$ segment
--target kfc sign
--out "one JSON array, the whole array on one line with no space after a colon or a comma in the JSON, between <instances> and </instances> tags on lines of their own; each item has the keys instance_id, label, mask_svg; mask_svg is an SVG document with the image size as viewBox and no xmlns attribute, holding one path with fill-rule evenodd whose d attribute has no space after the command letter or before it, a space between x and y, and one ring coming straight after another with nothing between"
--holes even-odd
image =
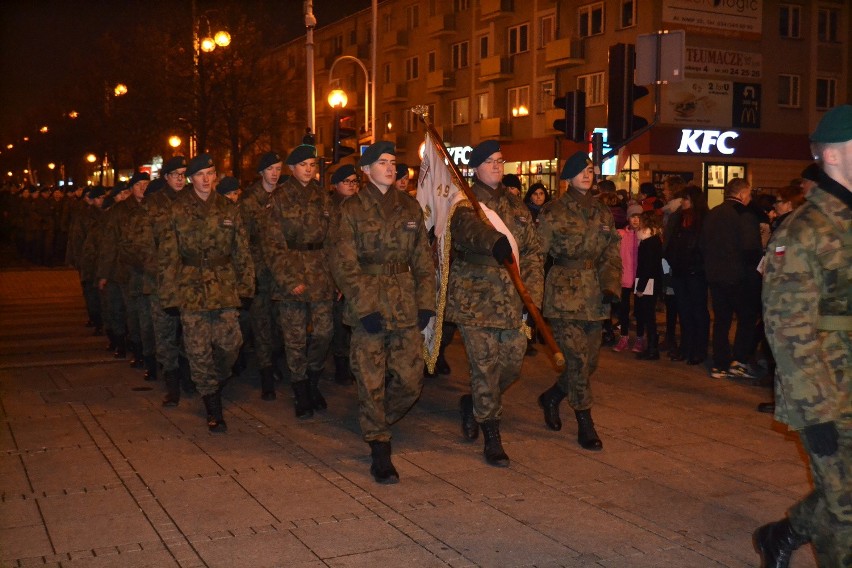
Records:
<instances>
[{"instance_id":1,"label":"kfc sign","mask_svg":"<svg viewBox=\"0 0 852 568\"><path fill-rule=\"evenodd\" d=\"M453 161L457 165L468 165L469 161L469 155L473 149L471 146L465 146L461 147L452 147L446 148Z\"/></svg>"},{"instance_id":2,"label":"kfc sign","mask_svg":"<svg viewBox=\"0 0 852 568\"><path fill-rule=\"evenodd\" d=\"M678 153L709 154L714 148L720 153L726 155L734 155L735 149L729 145L731 141L738 138L739 134L733 131L701 130L683 129Z\"/></svg>"}]
</instances>

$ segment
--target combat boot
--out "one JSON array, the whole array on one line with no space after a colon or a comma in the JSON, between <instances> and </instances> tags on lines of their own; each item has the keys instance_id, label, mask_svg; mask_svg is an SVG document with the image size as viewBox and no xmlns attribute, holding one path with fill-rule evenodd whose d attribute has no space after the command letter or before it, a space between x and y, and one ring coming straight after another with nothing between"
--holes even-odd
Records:
<instances>
[{"instance_id":1,"label":"combat boot","mask_svg":"<svg viewBox=\"0 0 852 568\"><path fill-rule=\"evenodd\" d=\"M538 398L538 402L543 411L545 424L552 430L557 431L561 430L562 424L559 412L559 405L566 395L561 389L558 384L554 384L551 388L541 394Z\"/></svg>"},{"instance_id":2,"label":"combat boot","mask_svg":"<svg viewBox=\"0 0 852 568\"><path fill-rule=\"evenodd\" d=\"M322 370L307 370L308 381L310 386L309 390L311 402L314 410L318 411L327 409L327 403L319 389L319 382L323 372Z\"/></svg>"},{"instance_id":3,"label":"combat boot","mask_svg":"<svg viewBox=\"0 0 852 568\"><path fill-rule=\"evenodd\" d=\"M163 371L167 391L162 401L162 405L166 407L173 407L178 405L180 400L180 380L177 370Z\"/></svg>"},{"instance_id":4,"label":"combat boot","mask_svg":"<svg viewBox=\"0 0 852 568\"><path fill-rule=\"evenodd\" d=\"M276 399L275 382L272 367L265 367L260 369L261 387L261 399L265 401L272 401Z\"/></svg>"},{"instance_id":5,"label":"combat boot","mask_svg":"<svg viewBox=\"0 0 852 568\"><path fill-rule=\"evenodd\" d=\"M126 340L125 336L116 334L115 337L115 346L114 358L121 359L125 359L127 354Z\"/></svg>"},{"instance_id":6,"label":"combat boot","mask_svg":"<svg viewBox=\"0 0 852 568\"><path fill-rule=\"evenodd\" d=\"M295 413L297 418L304 419L313 417L313 401L311 400L310 385L309 380L304 380L292 383L295 400Z\"/></svg>"},{"instance_id":7,"label":"combat boot","mask_svg":"<svg viewBox=\"0 0 852 568\"><path fill-rule=\"evenodd\" d=\"M478 438L479 432L479 425L476 421L473 412L473 408L472 395L467 394L460 397L459 406L461 417L462 434L465 440L472 441Z\"/></svg>"},{"instance_id":8,"label":"combat boot","mask_svg":"<svg viewBox=\"0 0 852 568\"><path fill-rule=\"evenodd\" d=\"M127 342L127 347L132 356L132 358L129 364L131 368L143 368L145 364L140 344L133 342Z\"/></svg>"},{"instance_id":9,"label":"combat boot","mask_svg":"<svg viewBox=\"0 0 852 568\"><path fill-rule=\"evenodd\" d=\"M143 356L144 366L146 370L144 377L144 381L153 381L157 380L157 365L156 358L152 356Z\"/></svg>"},{"instance_id":10,"label":"combat boot","mask_svg":"<svg viewBox=\"0 0 852 568\"><path fill-rule=\"evenodd\" d=\"M756 551L760 556L761 560L760 568L787 568L793 552L809 540L795 533L791 524L788 519L764 525L758 528L753 534L753 544Z\"/></svg>"},{"instance_id":11,"label":"combat boot","mask_svg":"<svg viewBox=\"0 0 852 568\"><path fill-rule=\"evenodd\" d=\"M372 463L370 468L370 472L373 476L376 482L382 484L394 484L399 482L399 475L392 463L391 458L391 442L370 441Z\"/></svg>"},{"instance_id":12,"label":"combat boot","mask_svg":"<svg viewBox=\"0 0 852 568\"><path fill-rule=\"evenodd\" d=\"M223 417L221 395L220 389L213 393L202 397L207 413L207 424L209 431L218 433L227 431L227 425Z\"/></svg>"},{"instance_id":13,"label":"combat boot","mask_svg":"<svg viewBox=\"0 0 852 568\"><path fill-rule=\"evenodd\" d=\"M590 409L584 410L574 410L578 425L578 443L586 450L598 451L602 449L602 443L596 432L592 418Z\"/></svg>"},{"instance_id":14,"label":"combat boot","mask_svg":"<svg viewBox=\"0 0 852 568\"><path fill-rule=\"evenodd\" d=\"M494 466L501 467L507 467L510 463L509 458L503 449L499 427L499 420L492 419L482 423L481 427L484 437L484 455L487 463Z\"/></svg>"},{"instance_id":15,"label":"combat boot","mask_svg":"<svg viewBox=\"0 0 852 568\"><path fill-rule=\"evenodd\" d=\"M354 378L351 371L348 357L342 356L334 356L335 370L335 383L342 385L348 385L354 383Z\"/></svg>"}]
</instances>

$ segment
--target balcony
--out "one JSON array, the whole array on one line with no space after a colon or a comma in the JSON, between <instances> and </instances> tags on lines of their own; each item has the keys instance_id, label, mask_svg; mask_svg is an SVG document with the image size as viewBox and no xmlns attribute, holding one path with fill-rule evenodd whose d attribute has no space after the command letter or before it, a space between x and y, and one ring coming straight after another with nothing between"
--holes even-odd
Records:
<instances>
[{"instance_id":1,"label":"balcony","mask_svg":"<svg viewBox=\"0 0 852 568\"><path fill-rule=\"evenodd\" d=\"M399 30L399 31L380 34L380 47L383 52L392 52L406 49L408 46L408 34L407 30Z\"/></svg>"},{"instance_id":2,"label":"balcony","mask_svg":"<svg viewBox=\"0 0 852 568\"><path fill-rule=\"evenodd\" d=\"M586 63L584 53L584 42L582 38L569 38L555 39L545 46L545 68L550 69L565 68L578 66Z\"/></svg>"},{"instance_id":3,"label":"balcony","mask_svg":"<svg viewBox=\"0 0 852 568\"><path fill-rule=\"evenodd\" d=\"M453 74L439 70L428 73L426 84L426 89L429 94L439 94L452 91L455 87L455 78Z\"/></svg>"},{"instance_id":4,"label":"balcony","mask_svg":"<svg viewBox=\"0 0 852 568\"><path fill-rule=\"evenodd\" d=\"M514 0L481 0L480 5L480 15L482 21L488 21L511 15L514 11Z\"/></svg>"},{"instance_id":5,"label":"balcony","mask_svg":"<svg viewBox=\"0 0 852 568\"><path fill-rule=\"evenodd\" d=\"M456 30L455 14L446 14L429 17L427 24L427 33L430 39L435 39L454 34Z\"/></svg>"},{"instance_id":6,"label":"balcony","mask_svg":"<svg viewBox=\"0 0 852 568\"><path fill-rule=\"evenodd\" d=\"M385 103L394 103L405 102L407 99L407 85L403 83L386 83L382 85L382 98Z\"/></svg>"},{"instance_id":7,"label":"balcony","mask_svg":"<svg viewBox=\"0 0 852 568\"><path fill-rule=\"evenodd\" d=\"M514 76L513 71L513 62L511 58L496 56L492 56L481 60L480 65L480 75L479 80L483 82L488 82L501 81L510 79Z\"/></svg>"},{"instance_id":8,"label":"balcony","mask_svg":"<svg viewBox=\"0 0 852 568\"><path fill-rule=\"evenodd\" d=\"M511 124L508 122L498 117L483 119L480 122L480 139L491 139L506 140L511 139Z\"/></svg>"}]
</instances>

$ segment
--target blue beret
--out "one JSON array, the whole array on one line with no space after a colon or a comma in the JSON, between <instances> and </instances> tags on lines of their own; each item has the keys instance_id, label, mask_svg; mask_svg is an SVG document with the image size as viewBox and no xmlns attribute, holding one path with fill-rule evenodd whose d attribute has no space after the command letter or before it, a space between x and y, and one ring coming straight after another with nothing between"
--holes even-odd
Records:
<instances>
[{"instance_id":1,"label":"blue beret","mask_svg":"<svg viewBox=\"0 0 852 568\"><path fill-rule=\"evenodd\" d=\"M520 190L522 186L521 182L517 175L513 174L505 174L502 179L502 185L505 187L511 187L516 188Z\"/></svg>"},{"instance_id":2,"label":"blue beret","mask_svg":"<svg viewBox=\"0 0 852 568\"><path fill-rule=\"evenodd\" d=\"M396 155L394 143L387 141L379 141L368 147L364 152L358 162L358 166L368 166L377 161L382 154L387 154Z\"/></svg>"},{"instance_id":3,"label":"blue beret","mask_svg":"<svg viewBox=\"0 0 852 568\"><path fill-rule=\"evenodd\" d=\"M826 112L811 135L810 141L820 143L840 143L852 140L852 105L848 104L844 104L833 108Z\"/></svg>"},{"instance_id":4,"label":"blue beret","mask_svg":"<svg viewBox=\"0 0 852 568\"><path fill-rule=\"evenodd\" d=\"M293 149L288 156L286 160L286 165L296 165L306 160L316 158L317 156L316 147L312 145L302 144Z\"/></svg>"},{"instance_id":5,"label":"blue beret","mask_svg":"<svg viewBox=\"0 0 852 568\"><path fill-rule=\"evenodd\" d=\"M178 169L187 167L186 157L182 156L174 156L165 163L162 168L161 173L164 176Z\"/></svg>"},{"instance_id":6,"label":"blue beret","mask_svg":"<svg viewBox=\"0 0 852 568\"><path fill-rule=\"evenodd\" d=\"M151 195L161 190L165 187L166 183L164 178L160 177L151 181L151 183L147 186L146 191L146 195Z\"/></svg>"},{"instance_id":7,"label":"blue beret","mask_svg":"<svg viewBox=\"0 0 852 568\"><path fill-rule=\"evenodd\" d=\"M566 160L559 179L566 180L571 179L584 170L587 166L593 164L586 152L578 151Z\"/></svg>"},{"instance_id":8,"label":"blue beret","mask_svg":"<svg viewBox=\"0 0 852 568\"><path fill-rule=\"evenodd\" d=\"M341 182L345 179L355 174L355 168L350 164L346 164L341 166L332 174L331 179L331 184L336 184Z\"/></svg>"},{"instance_id":9,"label":"blue beret","mask_svg":"<svg viewBox=\"0 0 852 568\"><path fill-rule=\"evenodd\" d=\"M214 167L213 159L208 153L203 153L192 158L187 166L186 175L191 176L203 169Z\"/></svg>"},{"instance_id":10,"label":"blue beret","mask_svg":"<svg viewBox=\"0 0 852 568\"><path fill-rule=\"evenodd\" d=\"M272 151L266 153L262 155L258 163L257 170L258 173L275 164L283 161L279 154L276 152Z\"/></svg>"},{"instance_id":11,"label":"blue beret","mask_svg":"<svg viewBox=\"0 0 852 568\"><path fill-rule=\"evenodd\" d=\"M396 163L396 182L405 177L409 175L409 168L407 164L403 163Z\"/></svg>"},{"instance_id":12,"label":"blue beret","mask_svg":"<svg viewBox=\"0 0 852 568\"><path fill-rule=\"evenodd\" d=\"M150 174L142 172L135 172L131 178L128 182L127 187L131 188L137 183L141 181L150 181Z\"/></svg>"},{"instance_id":13,"label":"blue beret","mask_svg":"<svg viewBox=\"0 0 852 568\"><path fill-rule=\"evenodd\" d=\"M494 140L486 140L477 145L471 152L468 165L473 168L477 168L488 158L495 153L501 151L501 149L498 141Z\"/></svg>"},{"instance_id":14,"label":"blue beret","mask_svg":"<svg viewBox=\"0 0 852 568\"><path fill-rule=\"evenodd\" d=\"M230 176L226 176L221 179L218 184L216 188L217 193L222 195L226 195L230 193L239 189L239 181L235 178Z\"/></svg>"}]
</instances>

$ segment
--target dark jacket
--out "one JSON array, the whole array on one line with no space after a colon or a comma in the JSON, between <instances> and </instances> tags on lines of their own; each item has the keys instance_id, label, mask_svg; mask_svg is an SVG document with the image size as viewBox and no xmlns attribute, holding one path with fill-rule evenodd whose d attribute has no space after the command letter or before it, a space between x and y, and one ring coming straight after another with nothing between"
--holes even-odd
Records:
<instances>
[{"instance_id":1,"label":"dark jacket","mask_svg":"<svg viewBox=\"0 0 852 568\"><path fill-rule=\"evenodd\" d=\"M700 240L700 247L704 262L704 266L708 282L714 284L742 285L748 283L759 283L760 276L756 269L763 255L760 235L759 222L750 209L737 199L729 198L709 212L703 224Z\"/></svg>"},{"instance_id":2,"label":"dark jacket","mask_svg":"<svg viewBox=\"0 0 852 568\"><path fill-rule=\"evenodd\" d=\"M701 233L701 222L693 216L690 223L684 223L684 218L688 216L682 210L678 210L670 216L666 232L667 237L663 254L670 266L674 277L684 277L690 275L704 273L704 262L699 245Z\"/></svg>"},{"instance_id":3,"label":"dark jacket","mask_svg":"<svg viewBox=\"0 0 852 568\"><path fill-rule=\"evenodd\" d=\"M644 291L649 279L654 279L653 291L654 295L660 295L661 282L662 278L662 242L659 235L654 235L640 241L638 249L637 268L636 276L637 280L635 289L640 292Z\"/></svg>"}]
</instances>

